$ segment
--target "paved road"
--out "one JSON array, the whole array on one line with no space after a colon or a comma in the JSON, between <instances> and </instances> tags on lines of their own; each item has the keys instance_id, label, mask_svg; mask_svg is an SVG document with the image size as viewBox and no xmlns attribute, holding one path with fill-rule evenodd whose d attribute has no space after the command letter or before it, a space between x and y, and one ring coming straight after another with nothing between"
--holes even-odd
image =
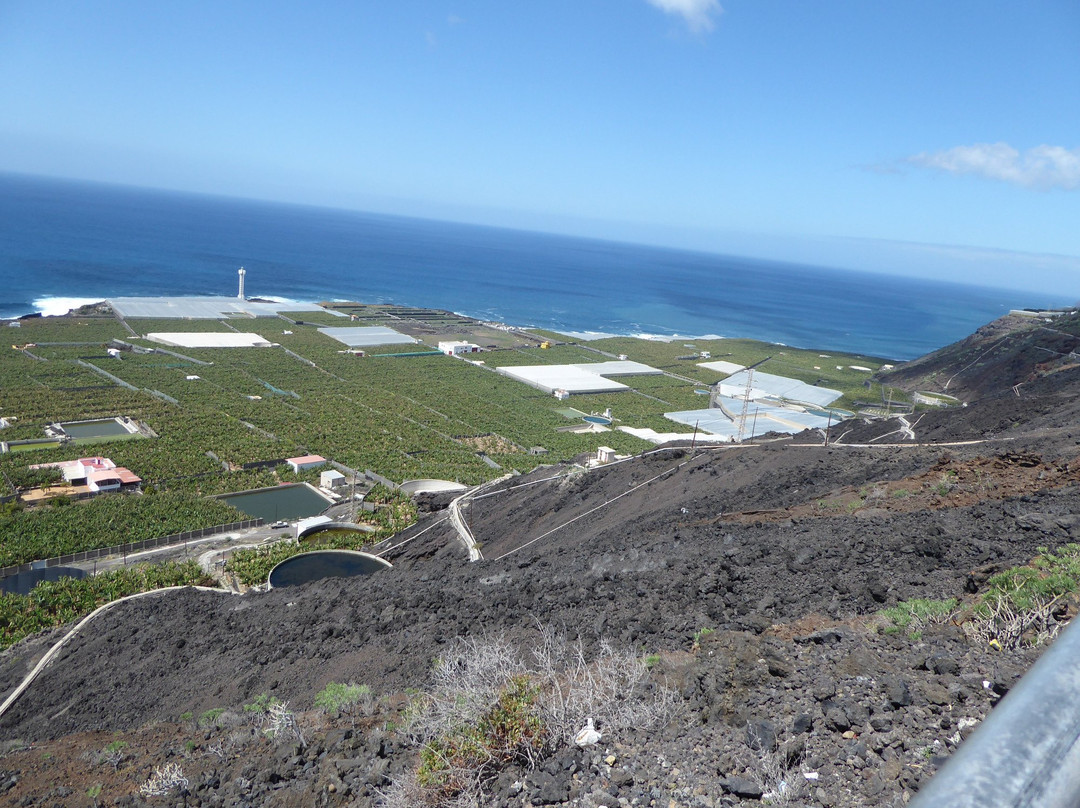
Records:
<instances>
[{"instance_id":1,"label":"paved road","mask_svg":"<svg viewBox=\"0 0 1080 808\"><path fill-rule=\"evenodd\" d=\"M206 557L210 554L219 555L213 560L220 570L220 563L227 559L234 549L279 541L285 536L295 536L294 527L290 524L288 529L272 529L267 526L236 531L225 532L182 543L121 555L112 556L68 565L88 571L92 574L141 562L178 561Z\"/></svg>"}]
</instances>

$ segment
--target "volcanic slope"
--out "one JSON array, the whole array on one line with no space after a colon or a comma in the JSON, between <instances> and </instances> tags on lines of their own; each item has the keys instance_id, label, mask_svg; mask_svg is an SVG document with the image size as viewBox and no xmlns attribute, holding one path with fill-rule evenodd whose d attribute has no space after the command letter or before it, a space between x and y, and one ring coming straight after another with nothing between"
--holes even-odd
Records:
<instances>
[{"instance_id":1,"label":"volcanic slope","mask_svg":"<svg viewBox=\"0 0 1080 808\"><path fill-rule=\"evenodd\" d=\"M820 434L748 447L665 449L587 472L567 465L509 479L476 492L462 505L463 516L484 558L469 564L462 542L437 501L418 525L384 545L396 568L366 579L339 580L244 596L190 590L124 603L92 621L0 719L9 752L0 760L0 789L10 804L51 805L94 789L97 804L141 804L139 786L166 761L183 765L187 805L375 805L392 780L416 767L417 751L399 725L406 691L431 687L431 664L458 638L501 637L525 651L539 643L538 624L562 631L591 657L606 643L650 655L654 684L672 687L680 711L663 729L619 730L584 750L562 741L536 770L512 761L485 785L484 805L752 805L784 783L792 805L902 805L1036 658L1041 648L997 651L946 619L910 632L888 633L878 610L917 598L971 600L992 572L1028 562L1039 550L1080 539L1079 447L1072 430L1080 368L1061 368L1026 385L1021 396L988 394L964 407L930 414L935 445L917 429L911 445L823 445ZM373 718L349 722L324 718L312 709L317 693L331 681L366 683L379 699ZM243 708L265 692L291 704L305 730L305 744L269 738L245 725ZM0 690L11 692L44 644L28 641L4 653ZM116 766L94 763L94 752L120 739L127 751ZM840 428L850 434L885 428L855 421ZM222 708L221 721L177 720ZM1076 611L1063 603L1062 621Z\"/></svg>"}]
</instances>

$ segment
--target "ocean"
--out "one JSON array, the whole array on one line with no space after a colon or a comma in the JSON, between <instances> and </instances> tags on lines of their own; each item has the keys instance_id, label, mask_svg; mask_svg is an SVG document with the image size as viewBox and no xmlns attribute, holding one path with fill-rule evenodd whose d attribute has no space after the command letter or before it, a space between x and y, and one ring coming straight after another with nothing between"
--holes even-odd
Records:
<instances>
[{"instance_id":1,"label":"ocean","mask_svg":"<svg viewBox=\"0 0 1080 808\"><path fill-rule=\"evenodd\" d=\"M236 295L238 267L247 268L246 296L304 301L351 300L440 308L482 319L562 331L687 338L718 335L903 360L913 358L961 338L1012 308L1066 304L1044 295L674 249L377 214L0 174L0 317L62 313L74 305L116 296Z\"/></svg>"}]
</instances>

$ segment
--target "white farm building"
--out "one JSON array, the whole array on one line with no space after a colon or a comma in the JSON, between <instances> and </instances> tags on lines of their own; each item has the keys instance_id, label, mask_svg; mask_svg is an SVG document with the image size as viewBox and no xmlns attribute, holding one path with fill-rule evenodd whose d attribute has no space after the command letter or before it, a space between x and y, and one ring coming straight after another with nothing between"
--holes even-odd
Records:
<instances>
[{"instance_id":1,"label":"white farm building","mask_svg":"<svg viewBox=\"0 0 1080 808\"><path fill-rule=\"evenodd\" d=\"M438 344L438 350L443 353L450 356L456 356L464 354L480 352L480 347L472 343L461 341L440 341Z\"/></svg>"},{"instance_id":2,"label":"white farm building","mask_svg":"<svg viewBox=\"0 0 1080 808\"><path fill-rule=\"evenodd\" d=\"M318 455L307 455L285 459L286 464L296 473L301 472L299 471L315 468L326 464L327 460L323 457Z\"/></svg>"}]
</instances>

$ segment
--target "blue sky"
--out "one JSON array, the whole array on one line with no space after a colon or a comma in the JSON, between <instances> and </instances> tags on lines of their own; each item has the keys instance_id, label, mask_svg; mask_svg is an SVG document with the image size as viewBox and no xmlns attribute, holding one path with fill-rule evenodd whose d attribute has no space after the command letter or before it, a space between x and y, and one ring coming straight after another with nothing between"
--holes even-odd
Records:
<instances>
[{"instance_id":1,"label":"blue sky","mask_svg":"<svg viewBox=\"0 0 1080 808\"><path fill-rule=\"evenodd\" d=\"M0 170L470 221L1049 291L1080 299L1080 5L1074 1L921 0L550 0L546 2L377 0L149 3L132 0L0 0Z\"/></svg>"}]
</instances>

